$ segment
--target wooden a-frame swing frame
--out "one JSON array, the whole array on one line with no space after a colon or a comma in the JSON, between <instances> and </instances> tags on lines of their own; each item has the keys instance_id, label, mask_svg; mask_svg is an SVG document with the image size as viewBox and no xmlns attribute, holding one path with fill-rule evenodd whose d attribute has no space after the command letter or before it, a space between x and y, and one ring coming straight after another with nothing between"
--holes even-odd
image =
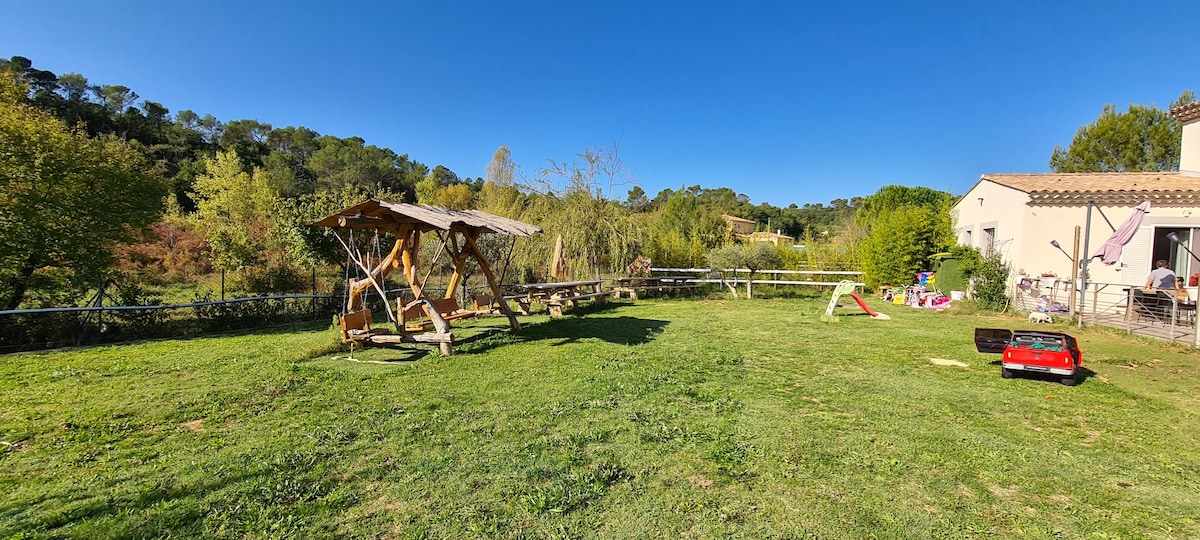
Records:
<instances>
[{"instance_id":1,"label":"wooden a-frame swing frame","mask_svg":"<svg viewBox=\"0 0 1200 540\"><path fill-rule=\"evenodd\" d=\"M505 301L496 276L478 244L479 236L491 233L525 238L542 230L537 226L476 210L461 211L429 206L370 199L325 217L312 225L340 230L370 230L378 234L391 233L396 240L389 253L371 268L358 256L350 243L337 237L353 261L367 276L361 279L349 278L347 285L347 303L340 318L343 342L382 345L409 342L438 343L444 354L451 355L453 338L446 318L424 294L424 284L417 277L418 262L422 233L435 231L443 242L442 246L452 262L454 270L446 287L444 299L452 299L458 287L466 277L465 270L469 259L475 260L502 312L514 330L520 330L520 323ZM398 333L388 333L371 329L369 311L364 308L363 295L373 287L388 303L382 280L399 268L416 300L405 306L397 306L396 316L387 303L389 319L397 325ZM421 304L436 330L432 333L410 334L405 328L401 314Z\"/></svg>"}]
</instances>

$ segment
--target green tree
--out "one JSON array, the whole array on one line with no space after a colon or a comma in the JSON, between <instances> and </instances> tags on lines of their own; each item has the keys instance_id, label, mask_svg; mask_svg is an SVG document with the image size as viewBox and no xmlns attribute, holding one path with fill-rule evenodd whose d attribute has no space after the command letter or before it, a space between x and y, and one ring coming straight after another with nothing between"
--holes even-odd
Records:
<instances>
[{"instance_id":1,"label":"green tree","mask_svg":"<svg viewBox=\"0 0 1200 540\"><path fill-rule=\"evenodd\" d=\"M124 112L135 103L138 98L138 94L127 87L122 85L97 85L92 87L92 91L100 100L102 105L112 113L117 114Z\"/></svg>"},{"instance_id":2,"label":"green tree","mask_svg":"<svg viewBox=\"0 0 1200 540\"><path fill-rule=\"evenodd\" d=\"M205 161L206 173L196 178L194 187L197 199L197 226L211 246L213 260L218 269L235 270L257 264L263 260L273 223L270 217L279 199L270 186L268 178L260 168L252 175L244 170L236 152L224 151Z\"/></svg>"},{"instance_id":3,"label":"green tree","mask_svg":"<svg viewBox=\"0 0 1200 540\"><path fill-rule=\"evenodd\" d=\"M1068 149L1056 146L1050 159L1050 166L1054 172L1068 173L1079 172L1115 172L1170 171L1179 169L1182 128L1168 112L1154 106L1130 105L1127 111L1118 112L1113 104L1107 104L1094 122L1079 128ZM1196 100L1194 92L1185 90L1170 108L1190 103Z\"/></svg>"},{"instance_id":4,"label":"green tree","mask_svg":"<svg viewBox=\"0 0 1200 540\"><path fill-rule=\"evenodd\" d=\"M29 90L10 72L0 71L0 308L15 309L32 293L40 294L39 303L59 302L94 285L112 263L112 250L118 245L134 241L136 232L150 225L161 213L166 184L149 174L141 154L122 141L114 138L90 139L82 132L25 102Z\"/></svg>"},{"instance_id":5,"label":"green tree","mask_svg":"<svg viewBox=\"0 0 1200 540\"><path fill-rule=\"evenodd\" d=\"M307 164L316 176L318 183L322 188L340 192L346 186L374 195L382 191L405 194L411 198L415 185L430 171L425 165L409 160L408 155L398 155L390 149L365 144L363 139L356 137L342 139L328 135L319 139L320 149L313 153Z\"/></svg>"},{"instance_id":6,"label":"green tree","mask_svg":"<svg viewBox=\"0 0 1200 540\"><path fill-rule=\"evenodd\" d=\"M856 223L868 231L861 245L861 262L866 284L871 288L884 284L898 285L912 283L916 273L928 269L930 255L944 251L953 245L952 223L950 216L951 194L922 187L911 187L891 185L864 199L855 219Z\"/></svg>"},{"instance_id":7,"label":"green tree","mask_svg":"<svg viewBox=\"0 0 1200 540\"><path fill-rule=\"evenodd\" d=\"M640 250L640 233L629 216L629 212L617 201L608 199L603 195L626 175L615 150L598 150L589 148L573 162L550 162L550 166L539 171L534 185L543 191L536 199L536 208L532 210L537 222L542 223L550 240L562 233L576 275L594 275L616 268L624 268Z\"/></svg>"},{"instance_id":8,"label":"green tree","mask_svg":"<svg viewBox=\"0 0 1200 540\"><path fill-rule=\"evenodd\" d=\"M628 191L626 199L623 204L627 207L635 211L641 211L648 207L650 202L643 188L635 185Z\"/></svg>"},{"instance_id":9,"label":"green tree","mask_svg":"<svg viewBox=\"0 0 1200 540\"><path fill-rule=\"evenodd\" d=\"M764 242L749 242L741 244L735 244L713 249L708 253L707 257L710 268L718 272L724 269L744 269L749 270L746 285L746 298L753 299L752 283L756 273L761 270L776 268L781 265L782 261L779 251L774 245ZM737 294L736 289L733 285L726 283L736 298Z\"/></svg>"}]
</instances>

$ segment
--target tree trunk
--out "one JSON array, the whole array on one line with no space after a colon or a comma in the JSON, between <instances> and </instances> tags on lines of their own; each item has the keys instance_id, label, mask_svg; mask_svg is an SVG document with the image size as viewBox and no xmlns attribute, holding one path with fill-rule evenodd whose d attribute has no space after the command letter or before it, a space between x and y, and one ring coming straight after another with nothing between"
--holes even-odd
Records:
<instances>
[{"instance_id":1,"label":"tree trunk","mask_svg":"<svg viewBox=\"0 0 1200 540\"><path fill-rule=\"evenodd\" d=\"M721 281L723 285L725 285L730 290L736 300L739 296L736 288L736 284L726 281L723 278Z\"/></svg>"},{"instance_id":2,"label":"tree trunk","mask_svg":"<svg viewBox=\"0 0 1200 540\"><path fill-rule=\"evenodd\" d=\"M752 292L752 282L754 275L754 271L751 271L748 277L746 287L747 285L747 299L753 299Z\"/></svg>"},{"instance_id":3,"label":"tree trunk","mask_svg":"<svg viewBox=\"0 0 1200 540\"><path fill-rule=\"evenodd\" d=\"M29 279L36 268L36 262L32 256L27 261L26 266L23 267L18 275L9 281L9 286L12 291L12 295L5 304L4 310L13 310L19 307L28 288Z\"/></svg>"}]
</instances>

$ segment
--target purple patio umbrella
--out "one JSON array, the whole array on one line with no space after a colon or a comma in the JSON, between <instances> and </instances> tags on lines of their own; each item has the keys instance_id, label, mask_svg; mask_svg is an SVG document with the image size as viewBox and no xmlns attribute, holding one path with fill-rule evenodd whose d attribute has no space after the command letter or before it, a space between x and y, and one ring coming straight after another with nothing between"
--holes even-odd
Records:
<instances>
[{"instance_id":1,"label":"purple patio umbrella","mask_svg":"<svg viewBox=\"0 0 1200 540\"><path fill-rule=\"evenodd\" d=\"M1145 215L1150 210L1150 201L1145 201L1136 207L1132 215L1124 222L1114 232L1092 256L1094 258L1099 256L1105 265L1112 265L1118 262L1124 247L1133 237L1140 225Z\"/></svg>"}]
</instances>

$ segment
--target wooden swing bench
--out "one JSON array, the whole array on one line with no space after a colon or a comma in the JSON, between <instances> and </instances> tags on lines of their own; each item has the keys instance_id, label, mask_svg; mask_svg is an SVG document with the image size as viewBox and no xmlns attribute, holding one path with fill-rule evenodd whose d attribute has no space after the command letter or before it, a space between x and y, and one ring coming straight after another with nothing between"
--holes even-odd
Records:
<instances>
[{"instance_id":1,"label":"wooden swing bench","mask_svg":"<svg viewBox=\"0 0 1200 540\"><path fill-rule=\"evenodd\" d=\"M494 298L501 296L498 280L478 244L479 238L486 234L501 234L514 237L528 237L542 231L537 226L476 210L459 210L386 201L373 198L317 220L312 226L334 228L334 236L346 251L348 259L365 277L347 278L347 297L344 314L339 317L343 342L354 344L439 343L444 354L450 354L453 339L448 321L499 311L506 316L512 329L519 332L521 325L505 302L499 302L494 310L491 299L485 300L486 310L481 310L478 299L474 311L461 308L453 298L434 300L426 299L423 292L427 278L420 280L417 271L422 235L433 232L442 241L433 262L443 253L447 254L455 269L445 289L453 291L469 277L466 271L468 261L475 260ZM391 317L389 299L389 319L397 325L395 331L372 328L372 314L364 305L364 294L372 288L385 300L389 296L384 285L387 275L399 269L416 299L406 305L396 304L396 317ZM365 241L353 239L356 231L374 231L375 261L361 250ZM385 256L378 242L384 234L395 238L391 249ZM421 332L432 325L432 331Z\"/></svg>"},{"instance_id":2,"label":"wooden swing bench","mask_svg":"<svg viewBox=\"0 0 1200 540\"><path fill-rule=\"evenodd\" d=\"M431 299L425 302L413 302L406 306L400 306L401 321L407 331L419 331L434 324L430 314L431 308L437 312L444 321L448 322L473 317L477 315L476 311L462 309L455 298Z\"/></svg>"},{"instance_id":3,"label":"wooden swing bench","mask_svg":"<svg viewBox=\"0 0 1200 540\"><path fill-rule=\"evenodd\" d=\"M373 319L371 309L365 308L339 316L342 342L363 345L393 345L403 343L438 343L442 354L449 356L453 351L453 337L448 322L439 314L428 299L418 299L403 307L402 312L415 309L432 308L427 311L432 312L426 324L433 325L436 332L416 333L408 333L412 331L420 331L424 329L424 324L411 329L401 321L401 325L404 330L400 332L393 332L388 329L372 328Z\"/></svg>"}]
</instances>

